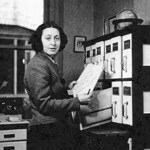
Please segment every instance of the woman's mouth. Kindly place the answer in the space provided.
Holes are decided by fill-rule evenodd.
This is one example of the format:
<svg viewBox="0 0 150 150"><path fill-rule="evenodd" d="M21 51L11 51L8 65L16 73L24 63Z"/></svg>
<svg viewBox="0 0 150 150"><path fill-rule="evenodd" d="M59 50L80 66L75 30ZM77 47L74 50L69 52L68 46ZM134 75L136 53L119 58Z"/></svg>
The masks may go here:
<svg viewBox="0 0 150 150"><path fill-rule="evenodd" d="M50 50L54 50L53 51L57 49L55 48L50 48Z"/></svg>

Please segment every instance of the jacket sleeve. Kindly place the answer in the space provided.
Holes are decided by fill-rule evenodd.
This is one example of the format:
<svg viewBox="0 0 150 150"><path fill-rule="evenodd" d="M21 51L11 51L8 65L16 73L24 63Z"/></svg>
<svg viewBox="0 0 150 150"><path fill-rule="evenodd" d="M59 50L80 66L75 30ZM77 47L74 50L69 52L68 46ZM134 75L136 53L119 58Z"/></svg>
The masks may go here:
<svg viewBox="0 0 150 150"><path fill-rule="evenodd" d="M53 72L51 71L45 63L44 60L43 62L30 64L26 70L25 77L24 79L26 88L30 98L34 104L39 110L41 114L46 115L52 112L65 112L63 111L67 112L76 111L80 109L80 106L78 98L60 99L53 99L52 96L52 89L50 81L51 77L54 76Z"/></svg>

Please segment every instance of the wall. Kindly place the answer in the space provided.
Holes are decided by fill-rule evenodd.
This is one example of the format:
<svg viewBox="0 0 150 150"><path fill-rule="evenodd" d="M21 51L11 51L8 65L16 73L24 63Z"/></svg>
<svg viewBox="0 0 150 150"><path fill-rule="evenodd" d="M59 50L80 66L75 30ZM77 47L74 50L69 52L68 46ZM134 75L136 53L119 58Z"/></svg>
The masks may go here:
<svg viewBox="0 0 150 150"><path fill-rule="evenodd" d="M63 0L44 0L44 22L47 21L53 21L53 20L61 27L63 27L63 8L64 10L63 4ZM57 54L56 59L56 61L58 64L59 69L61 74L63 74L63 52L61 51Z"/></svg>
<svg viewBox="0 0 150 150"><path fill-rule="evenodd" d="M74 40L74 36L78 36L76 35L82 36L86 36L88 40L93 38L93 0L64 0L64 7L63 26L64 30L68 37L68 43L63 53L63 75L66 80L68 83L72 81L77 79L81 73L83 69L84 61L84 53L77 53L73 52Z"/></svg>
<svg viewBox="0 0 150 150"><path fill-rule="evenodd" d="M140 18L144 20L143 23L143 24L150 25L150 0L134 0L134 9L137 13L139 18Z"/></svg>
<svg viewBox="0 0 150 150"><path fill-rule="evenodd" d="M133 0L106 0L102 1L98 0L94 0L94 37L98 37L102 35L103 35L104 29L104 20L108 21L109 18L116 16L116 15L121 9L128 8L133 8Z"/></svg>
<svg viewBox="0 0 150 150"><path fill-rule="evenodd" d="M63 69L62 68L63 75L67 82L69 82L78 78L83 69L84 59L84 54L82 53L75 53L73 52L74 40L74 36L78 35L82 37L82 35L87 37L87 40L98 37L102 35L103 35L104 24L104 20L108 21L108 19L116 15L121 9L128 8L132 8L136 11L138 16L143 19L144 19L144 23L142 24L150 24L149 13L148 13L150 9L150 1L148 0L107 0L103 1L97 0L63 0L63 4L64 6L62 15L63 17L62 19L63 27L65 31L68 36L69 41L62 55L63 59L62 61ZM51 0L52 3L53 2L55 0ZM58 16L60 15L56 15L54 16ZM56 1L60 2L59 0Z"/></svg>

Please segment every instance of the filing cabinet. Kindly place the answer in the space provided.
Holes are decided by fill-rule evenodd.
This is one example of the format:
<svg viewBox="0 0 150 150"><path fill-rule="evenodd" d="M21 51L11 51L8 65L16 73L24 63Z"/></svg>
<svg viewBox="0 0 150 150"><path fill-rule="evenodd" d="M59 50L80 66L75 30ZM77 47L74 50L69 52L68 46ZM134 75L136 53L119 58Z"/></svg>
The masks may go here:
<svg viewBox="0 0 150 150"><path fill-rule="evenodd" d="M125 78L131 78L132 76L132 34L126 34L128 35L124 35L122 38L122 44L123 48L122 53L123 54L122 59L122 77Z"/></svg>
<svg viewBox="0 0 150 150"><path fill-rule="evenodd" d="M112 82L112 122L121 123L123 123L122 110L122 83L118 81L116 82Z"/></svg>
<svg viewBox="0 0 150 150"><path fill-rule="evenodd" d="M4 141L4 143L0 143L0 149L3 150L26 150L26 142L21 142L23 141L19 142L9 142L5 143Z"/></svg>
<svg viewBox="0 0 150 150"><path fill-rule="evenodd" d="M112 112L117 112L117 116L116 114L112 116L112 121L119 123L136 127L140 125L144 127L145 125L146 127L145 119L145 115L149 116L150 111L148 111L150 108L150 104L148 101L148 96L150 92L150 76L149 78L150 72L150 59L146 56L149 55L150 47L150 30L148 26L139 26L136 28L132 29L132 28L125 33L121 33L122 35L121 43L122 47L121 59L121 79L116 79L118 80L112 81L112 88L113 92L112 97ZM117 93L115 90L121 91ZM121 119L120 118L119 120L120 116L122 116ZM122 103L122 105L119 104Z"/></svg>
<svg viewBox="0 0 150 150"><path fill-rule="evenodd" d="M1 122L0 125L0 150L27 150L27 131L28 121L22 121L20 122Z"/></svg>
<svg viewBox="0 0 150 150"><path fill-rule="evenodd" d="M150 26L146 25L141 25L139 26L129 27L125 29L113 32L107 35L102 36L85 42L85 48L91 46L94 50L96 44L96 52L94 58L94 60L91 55L91 60L93 60L102 63L104 67L104 77L99 79L99 82L103 84L103 85L109 83L109 87L112 88L112 122L129 126L136 127L140 125L144 127L145 125L145 116L149 118L150 110L150 104L149 100L150 92L150 37ZM99 45L104 48L100 49L102 50L101 55L98 56L98 49Z"/></svg>
<svg viewBox="0 0 150 150"><path fill-rule="evenodd" d="M133 104L133 94L132 90L133 90L132 86L132 82L130 81L126 81L120 82L122 81L115 81L117 82L112 82L112 122L114 122L118 123L132 126L133 124L133 112L135 108L134 109L132 102Z"/></svg>
<svg viewBox="0 0 150 150"><path fill-rule="evenodd" d="M97 42L96 45L96 52L95 59L95 63L98 64L102 65L104 61L104 41L99 41L101 42Z"/></svg>
<svg viewBox="0 0 150 150"><path fill-rule="evenodd" d="M91 63L91 58L92 46L88 46L86 47L85 60L85 64Z"/></svg>
<svg viewBox="0 0 150 150"><path fill-rule="evenodd" d="M96 60L95 61L96 54L97 56L96 51L96 44L94 44L90 47L92 47L92 50L91 55L92 53L91 57L92 55L91 59L91 63L93 63L94 64Z"/></svg>
<svg viewBox="0 0 150 150"><path fill-rule="evenodd" d="M104 57L105 73L105 79L108 79L121 78L121 36L117 36L117 37L109 39L105 41L105 53Z"/></svg>

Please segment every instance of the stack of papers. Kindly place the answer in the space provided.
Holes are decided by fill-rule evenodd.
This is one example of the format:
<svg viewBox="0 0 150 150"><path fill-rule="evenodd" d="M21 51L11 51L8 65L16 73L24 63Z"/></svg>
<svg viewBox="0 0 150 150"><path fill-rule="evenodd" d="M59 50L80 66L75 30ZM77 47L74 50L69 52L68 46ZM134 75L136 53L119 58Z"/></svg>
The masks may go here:
<svg viewBox="0 0 150 150"><path fill-rule="evenodd" d="M68 91L69 96L70 95L74 95L72 96L76 97L76 95L80 94L84 93L82 94L87 94L93 91L94 87L95 87L98 80L102 74L103 70L103 66L101 65L92 64L88 64L83 71L77 81L77 84L70 90L72 91Z"/></svg>

